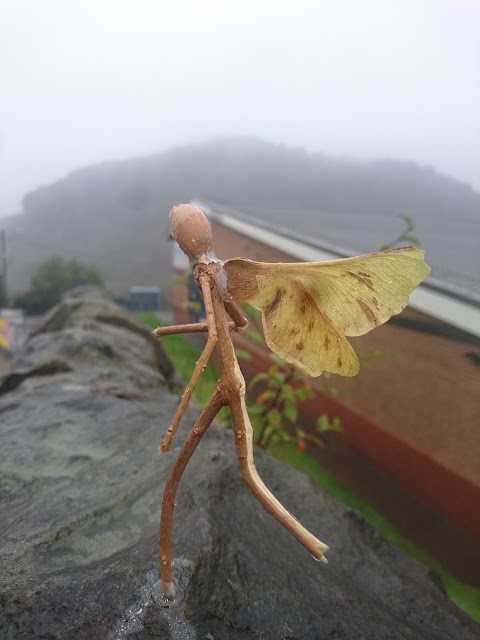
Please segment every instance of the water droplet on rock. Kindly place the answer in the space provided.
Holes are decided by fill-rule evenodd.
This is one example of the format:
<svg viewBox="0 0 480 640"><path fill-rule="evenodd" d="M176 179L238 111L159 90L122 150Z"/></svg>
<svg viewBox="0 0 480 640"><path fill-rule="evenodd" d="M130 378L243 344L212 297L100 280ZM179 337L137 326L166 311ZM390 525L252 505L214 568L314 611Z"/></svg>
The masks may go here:
<svg viewBox="0 0 480 640"><path fill-rule="evenodd" d="M324 564L328 564L328 561L326 557L324 556L323 556L319 558L315 557L312 553L311 556L315 561L320 562Z"/></svg>

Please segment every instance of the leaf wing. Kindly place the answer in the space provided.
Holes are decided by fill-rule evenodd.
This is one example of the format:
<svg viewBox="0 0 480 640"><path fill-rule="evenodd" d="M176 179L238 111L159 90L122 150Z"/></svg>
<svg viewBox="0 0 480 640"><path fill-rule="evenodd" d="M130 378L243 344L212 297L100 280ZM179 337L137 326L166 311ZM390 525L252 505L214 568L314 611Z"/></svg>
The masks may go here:
<svg viewBox="0 0 480 640"><path fill-rule="evenodd" d="M327 313L335 327L346 336L359 336L384 323L393 315L400 313L408 303L411 292L430 274L430 268L424 263L424 251L411 247L407 247L380 253L328 262L318 269L309 268L305 276L307 284L318 305Z"/></svg>
<svg viewBox="0 0 480 640"><path fill-rule="evenodd" d="M229 260L224 264L228 290L235 300L247 302L261 310L266 340L270 348L287 361L296 364L312 375L318 375L324 370L353 376L358 370L358 361L345 336L359 336L387 321L391 316L400 312L407 305L411 292L429 274L430 268L424 263L424 252L411 246L385 252L319 263L263 263L237 258Z"/></svg>
<svg viewBox="0 0 480 640"><path fill-rule="evenodd" d="M357 357L350 344L335 328L329 319L317 305L302 281L296 278L289 279L275 278L268 276L257 276L259 291L256 302L261 310L266 343L272 350L285 360L303 369L311 376L318 376L325 370L348 376L354 375L358 372L359 364Z"/></svg>

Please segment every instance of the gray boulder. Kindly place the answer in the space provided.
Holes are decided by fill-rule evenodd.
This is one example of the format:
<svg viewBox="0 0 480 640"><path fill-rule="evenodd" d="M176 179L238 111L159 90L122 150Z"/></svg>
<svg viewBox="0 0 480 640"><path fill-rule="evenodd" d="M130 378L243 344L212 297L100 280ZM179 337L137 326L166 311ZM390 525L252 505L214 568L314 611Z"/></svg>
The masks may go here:
<svg viewBox="0 0 480 640"><path fill-rule="evenodd" d="M86 297L80 298L76 289L60 304L52 309L32 332L22 351L15 359L12 372L6 376L0 385L0 394L12 390L28 377L35 377L63 372L87 370L93 384L95 380L102 386L112 380L137 390L150 389L164 383L171 385L173 381L174 369L160 342L153 337L151 332L125 310L112 302L101 291L88 287Z"/></svg>
<svg viewBox="0 0 480 640"><path fill-rule="evenodd" d="M163 485L183 439L195 420L195 409L186 414L170 453L159 457L157 449L178 401L168 390L172 372L164 355L163 371L158 367L158 353L141 331L104 319L124 313L108 304L87 317L90 301L62 311L64 319L33 335L14 366L8 386L6 378L0 398L0 640L41 639L139 639L156 638L181 640L312 639L478 639L480 628L450 603L427 568L386 542L358 513L340 504L314 486L305 476L258 452L258 470L272 491L302 522L331 546L328 566L316 562L255 500L239 476L232 434L213 424L191 461L181 482L174 518L173 547L177 597L167 607L158 594L158 526Z"/></svg>

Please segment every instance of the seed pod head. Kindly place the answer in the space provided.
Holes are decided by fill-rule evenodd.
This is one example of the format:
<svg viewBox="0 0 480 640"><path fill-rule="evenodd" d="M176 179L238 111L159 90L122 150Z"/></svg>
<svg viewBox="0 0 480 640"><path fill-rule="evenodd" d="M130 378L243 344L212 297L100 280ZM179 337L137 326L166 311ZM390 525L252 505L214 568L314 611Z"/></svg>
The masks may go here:
<svg viewBox="0 0 480 640"><path fill-rule="evenodd" d="M173 207L169 215L171 223L171 231L173 236L184 253L190 258L196 258L210 252L212 248L212 237L210 225L204 213L198 208L189 204L182 204Z"/></svg>

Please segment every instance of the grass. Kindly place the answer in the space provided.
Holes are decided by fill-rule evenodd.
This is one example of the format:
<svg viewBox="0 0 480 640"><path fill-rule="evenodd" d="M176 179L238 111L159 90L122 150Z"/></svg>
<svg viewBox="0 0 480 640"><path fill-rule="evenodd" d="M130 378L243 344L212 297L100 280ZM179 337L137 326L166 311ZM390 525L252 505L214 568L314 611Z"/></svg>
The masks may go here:
<svg viewBox="0 0 480 640"><path fill-rule="evenodd" d="M192 344L180 335L169 335L161 338L161 342L170 359L174 362L176 372L183 380L188 381L192 374L196 362L200 354L199 350ZM208 364L200 379L198 384L194 392L194 398L199 406L203 407L211 396L217 384L218 378L218 373L212 365ZM151 329L165 325L152 313L140 313L136 315L138 322L141 322Z"/></svg>
<svg viewBox="0 0 480 640"><path fill-rule="evenodd" d="M407 539L400 535L392 525L366 503L361 500L348 488L336 479L334 475L324 468L308 453L300 451L295 446L274 447L269 453L287 464L307 474L314 482L341 502L357 510L386 538L395 545L434 569L439 575L450 599L461 609L475 620L480 623L480 589L460 582ZM177 373L185 380L189 380L200 351L184 338L179 335L172 335L161 339L167 353L175 365ZM198 406L203 407L213 392L217 383L218 372L209 364L205 370L194 393ZM153 313L137 314L137 319L152 329L161 324Z"/></svg>

